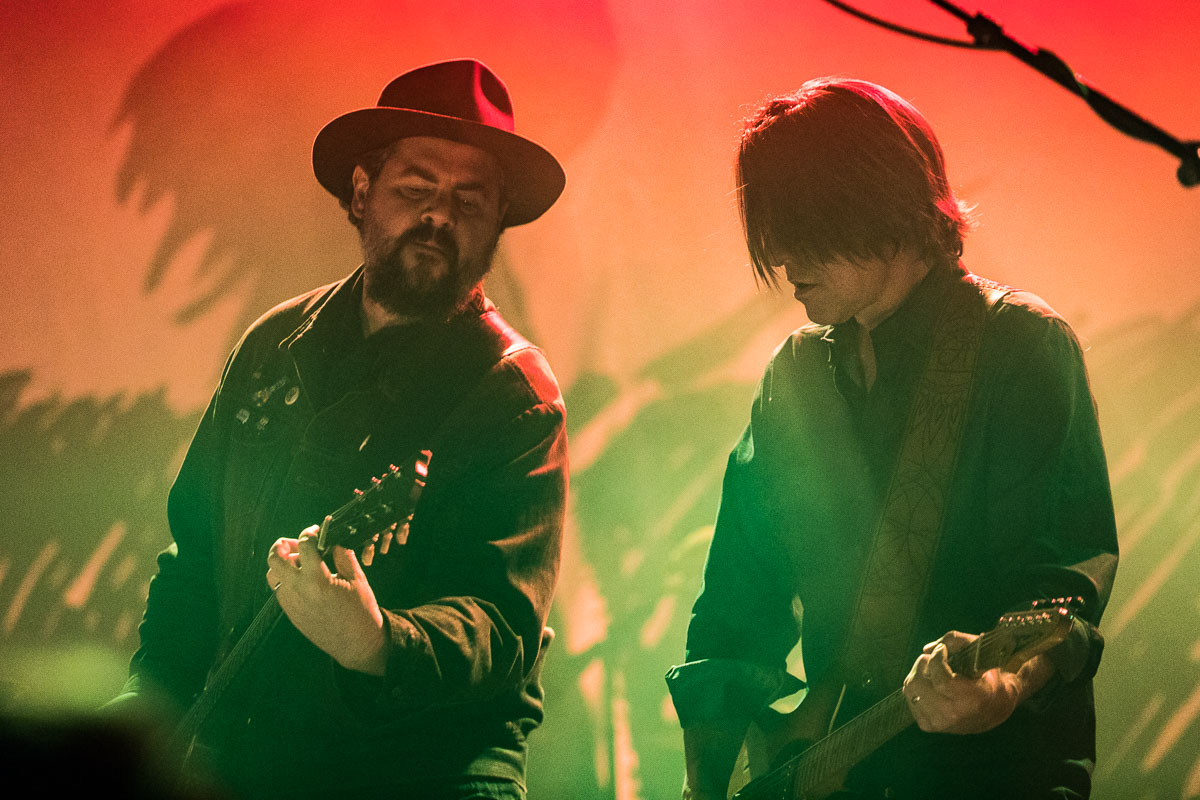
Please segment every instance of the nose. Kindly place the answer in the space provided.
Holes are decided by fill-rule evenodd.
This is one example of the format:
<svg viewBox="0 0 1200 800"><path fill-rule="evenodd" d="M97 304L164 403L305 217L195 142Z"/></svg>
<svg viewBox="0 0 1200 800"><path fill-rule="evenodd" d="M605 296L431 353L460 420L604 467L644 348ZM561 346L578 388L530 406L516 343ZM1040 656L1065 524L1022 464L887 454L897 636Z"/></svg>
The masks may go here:
<svg viewBox="0 0 1200 800"><path fill-rule="evenodd" d="M436 228L453 229L455 222L455 214L452 196L447 191L439 191L432 194L422 212L422 222L427 223Z"/></svg>

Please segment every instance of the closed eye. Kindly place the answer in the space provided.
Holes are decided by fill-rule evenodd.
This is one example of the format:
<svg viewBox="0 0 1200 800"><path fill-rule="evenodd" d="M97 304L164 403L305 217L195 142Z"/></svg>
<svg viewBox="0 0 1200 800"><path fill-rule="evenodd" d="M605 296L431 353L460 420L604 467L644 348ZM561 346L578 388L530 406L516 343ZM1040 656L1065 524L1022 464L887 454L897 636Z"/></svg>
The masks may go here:
<svg viewBox="0 0 1200 800"><path fill-rule="evenodd" d="M418 200L427 197L434 189L432 184L422 181L404 181L397 186L397 192L401 195L409 199Z"/></svg>
<svg viewBox="0 0 1200 800"><path fill-rule="evenodd" d="M460 192L455 196L460 210L465 214L470 215L475 215L481 213L484 208L484 196L482 192L470 191L466 192Z"/></svg>

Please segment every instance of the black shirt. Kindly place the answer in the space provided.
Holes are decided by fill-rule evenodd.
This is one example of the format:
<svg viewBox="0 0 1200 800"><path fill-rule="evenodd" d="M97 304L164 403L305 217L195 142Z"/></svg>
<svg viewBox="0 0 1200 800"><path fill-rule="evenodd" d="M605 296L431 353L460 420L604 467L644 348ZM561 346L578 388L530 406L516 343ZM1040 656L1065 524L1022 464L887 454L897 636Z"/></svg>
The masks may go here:
<svg viewBox="0 0 1200 800"><path fill-rule="evenodd" d="M910 645L914 660L923 645L952 629L976 633L992 628L1001 614L1033 599L1073 595L1085 598L1084 618L1066 645L1051 653L1059 672L1051 686L995 730L976 736L927 735L914 726L873 755L852 774L852 783L880 794L886 786L896 797L979 797L994 789L1002 797L1034 797L1059 784L1086 796L1095 749L1090 680L1103 646L1094 629L1112 587L1117 547L1106 465L1080 347L1069 326L1037 297L1013 291L995 309L982 335L978 371L930 584ZM870 392L862 385L855 323L797 331L777 350L760 385L748 428L730 458L702 587L689 625L686 662L667 675L682 725L722 719L740 725L790 684L782 671L803 626L804 674L814 684L830 676L852 617L856 583L869 545L876 513L893 472L909 408L931 345L933 323L943 305L978 300L978 289L960 269L932 271L872 334L878 373Z"/></svg>

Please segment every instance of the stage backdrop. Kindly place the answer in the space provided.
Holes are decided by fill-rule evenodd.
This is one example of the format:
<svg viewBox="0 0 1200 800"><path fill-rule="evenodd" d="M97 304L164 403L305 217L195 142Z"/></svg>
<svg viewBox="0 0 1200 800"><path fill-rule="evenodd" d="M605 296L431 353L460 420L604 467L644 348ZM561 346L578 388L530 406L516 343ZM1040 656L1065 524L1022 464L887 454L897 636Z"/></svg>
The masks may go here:
<svg viewBox="0 0 1200 800"><path fill-rule="evenodd" d="M167 544L163 498L229 349L247 323L279 300L347 274L357 263L356 239L337 204L312 179L308 156L315 131L337 113L372 104L389 78L428 61L472 55L487 61L511 87L520 129L560 155L569 177L564 197L540 222L506 233L489 290L507 316L546 349L568 397L573 475L567 555L552 622L559 632L546 669L548 723L532 738L531 791L533 798L666 798L678 796L681 740L661 676L682 654L683 636L717 502L722 465L747 416L754 380L776 342L805 319L797 303L755 290L736 222L730 169L739 118L764 97L832 72L881 82L916 102L940 133L954 186L978 211L980 226L966 246L966 263L980 274L1037 291L1074 323L1085 340L1110 460L1123 550L1115 594L1104 623L1109 646L1097 680L1099 735L1098 798L1200 797L1200 346L1200 189L1181 189L1168 155L1110 130L1078 100L1008 56L940 47L885 33L815 0L612 0L464 2L58 0L0 4L0 203L0 343L0 699L5 710L49 713L98 705L120 686L157 551ZM1019 39L1055 50L1091 82L1177 135L1200 137L1199 6L1190 0L979 1ZM865 8L952 36L960 26L928 2L860 0Z"/></svg>

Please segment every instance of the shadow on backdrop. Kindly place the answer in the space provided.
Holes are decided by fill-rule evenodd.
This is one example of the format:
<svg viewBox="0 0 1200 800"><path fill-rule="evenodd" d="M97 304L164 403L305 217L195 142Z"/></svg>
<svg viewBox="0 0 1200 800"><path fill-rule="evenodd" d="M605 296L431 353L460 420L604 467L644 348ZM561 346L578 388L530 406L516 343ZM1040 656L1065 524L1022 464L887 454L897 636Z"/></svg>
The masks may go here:
<svg viewBox="0 0 1200 800"><path fill-rule="evenodd" d="M209 248L179 322L203 316L218 299L238 289L248 297L237 330L278 301L348 272L357 257L352 228L310 175L309 147L319 125L342 111L371 104L386 81L405 69L440 58L476 54L503 75L516 96L519 124L563 158L584 142L602 116L617 63L615 35L604 3L507 2L502 8L460 0L429 4L302 2L229 3L182 30L144 65L129 85L114 125L131 127L130 146L115 186L119 196L148 206L169 197L172 221L146 274L146 291L154 292L187 242L209 235ZM608 417L630 391L603 374L585 373L567 390L572 438L595 445L572 477L579 555L599 597L591 619L560 602L554 622L566 635L547 663L548 721L532 742L532 797L653 799L677 796L682 764L680 735L667 703L662 674L682 657L684 631L715 513L724 459L746 420L753 385L721 377L721 371L778 312L761 298L644 368L630 414ZM170 408L161 392L133 398L22 401L30 371L0 373L0 500L7 512L0 565L0 707L58 709L99 704L119 687L157 552L166 542L165 493L197 419ZM1109 645L1097 682L1102 721L1097 796L1175 797L1200 795L1200 650L1195 568L1200 552L1200 353L1196 349L1200 305L1178 320L1146 319L1095 336L1089 359L1109 451L1123 550L1122 567L1106 622ZM522 287L502 260L488 284L514 322L528 331ZM575 648L569 647L573 625L595 628Z"/></svg>
<svg viewBox="0 0 1200 800"><path fill-rule="evenodd" d="M606 3L518 0L497 4L444 0L435 4L395 1L271 0L225 4L177 33L139 69L126 90L113 127L131 126L131 140L115 184L120 200L136 199L144 210L166 197L174 204L170 222L146 273L146 290L158 287L184 245L201 235L210 236L207 251L193 279L194 294L178 315L181 323L204 314L218 299L242 289L249 296L234 335L275 303L347 274L359 258L353 230L335 201L315 182L311 167L312 138L325 122L348 110L374 105L383 86L399 73L428 62L470 55L486 62L504 78L514 96L518 129L536 138L564 161L592 132L608 105L608 94L617 67L615 36ZM502 275L494 283L510 285Z"/></svg>

